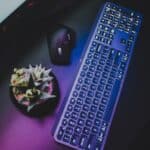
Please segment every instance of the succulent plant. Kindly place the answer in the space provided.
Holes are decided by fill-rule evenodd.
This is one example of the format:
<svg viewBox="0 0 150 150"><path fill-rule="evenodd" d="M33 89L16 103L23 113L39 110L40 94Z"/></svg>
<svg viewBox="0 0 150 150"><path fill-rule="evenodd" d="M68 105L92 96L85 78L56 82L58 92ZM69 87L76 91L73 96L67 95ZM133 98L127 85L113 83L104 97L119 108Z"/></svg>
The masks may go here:
<svg viewBox="0 0 150 150"><path fill-rule="evenodd" d="M31 65L29 65L29 68L21 68L17 69L15 68L13 73L11 77L10 86L12 87L12 91L15 97L19 104L26 105L27 107L27 111L30 112L34 106L35 106L44 102L45 101L49 100L52 98L57 97L54 95L52 95L53 88L53 84L52 83L53 77L50 75L51 69L46 69L40 64L41 65L37 65L34 67Z"/></svg>

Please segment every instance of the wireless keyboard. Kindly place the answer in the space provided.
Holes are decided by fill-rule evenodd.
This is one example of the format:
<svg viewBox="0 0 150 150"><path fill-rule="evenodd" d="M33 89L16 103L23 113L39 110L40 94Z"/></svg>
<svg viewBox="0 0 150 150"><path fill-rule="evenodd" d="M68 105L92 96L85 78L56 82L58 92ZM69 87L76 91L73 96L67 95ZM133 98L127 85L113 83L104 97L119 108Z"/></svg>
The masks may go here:
<svg viewBox="0 0 150 150"><path fill-rule="evenodd" d="M99 13L91 33L89 39L85 48L85 53L83 59L76 77L69 94L63 107L60 112L61 112L54 134L55 141L76 149L95 150L100 150L104 149L104 146L116 107L126 74L132 53L135 42L141 25L142 17L139 13L133 11L115 4L113 3L107 2Z"/></svg>

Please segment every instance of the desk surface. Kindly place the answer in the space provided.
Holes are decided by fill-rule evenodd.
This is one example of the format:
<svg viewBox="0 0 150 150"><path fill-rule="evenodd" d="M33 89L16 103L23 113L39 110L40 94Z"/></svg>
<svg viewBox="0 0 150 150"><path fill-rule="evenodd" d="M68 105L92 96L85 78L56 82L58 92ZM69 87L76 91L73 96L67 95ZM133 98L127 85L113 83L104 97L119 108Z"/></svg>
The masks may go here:
<svg viewBox="0 0 150 150"><path fill-rule="evenodd" d="M85 43L90 31L91 26L96 16L98 10L102 3L102 0L89 1L89 0L82 3L76 7L72 7L68 12L63 12L56 22L64 24L72 28L76 33L77 37L76 46L72 51L71 62L70 66L56 66L51 64L49 54L46 38L46 33L44 29L33 42L29 43L29 47L24 43L26 49L18 51L14 49L14 52L6 51L1 54L1 64L3 64L3 75L0 79L0 92L1 90L0 99L0 150L49 150L51 149L56 150L69 149L56 143L53 138L51 132L59 109L67 92L67 90L71 84L78 65L81 54L82 54ZM106 147L109 150L124 150L129 149L134 142L137 136L148 122L150 118L149 115L150 111L149 106L149 95L147 94L148 80L148 53L147 49L148 43L148 33L145 29L148 24L145 20L140 37L135 48L135 53L132 60L127 77L116 113L112 125ZM9 93L9 82L11 69L17 66L27 66L30 64L40 64L40 63L47 67L51 67L57 78L60 86L61 98L54 112L42 118L31 118L22 114L21 112L17 110L10 100ZM126 5L138 9L146 13L142 7L134 0L131 5L128 1L124 4ZM19 45L18 41L14 38L11 42L10 48L15 49L17 44ZM32 39L32 31L26 35L31 35L31 41ZM8 52L10 53L8 57Z"/></svg>

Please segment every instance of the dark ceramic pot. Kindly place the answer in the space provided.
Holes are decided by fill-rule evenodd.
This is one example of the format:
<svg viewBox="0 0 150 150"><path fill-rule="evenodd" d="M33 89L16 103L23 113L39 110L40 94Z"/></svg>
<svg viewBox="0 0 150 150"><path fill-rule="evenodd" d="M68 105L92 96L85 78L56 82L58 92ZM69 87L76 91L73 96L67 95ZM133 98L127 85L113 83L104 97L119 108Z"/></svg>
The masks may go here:
<svg viewBox="0 0 150 150"><path fill-rule="evenodd" d="M20 104L16 99L13 93L12 88L14 88L10 86L9 91L11 100L16 107L23 113L30 116L35 117L41 117L46 115L54 111L55 108L58 102L60 96L58 83L56 78L53 73L50 73L50 74L53 78L52 82L53 90L51 94L54 95L56 95L56 97L52 98L48 99L50 100L45 101L40 104L36 105L28 112L27 110L27 106L23 104Z"/></svg>

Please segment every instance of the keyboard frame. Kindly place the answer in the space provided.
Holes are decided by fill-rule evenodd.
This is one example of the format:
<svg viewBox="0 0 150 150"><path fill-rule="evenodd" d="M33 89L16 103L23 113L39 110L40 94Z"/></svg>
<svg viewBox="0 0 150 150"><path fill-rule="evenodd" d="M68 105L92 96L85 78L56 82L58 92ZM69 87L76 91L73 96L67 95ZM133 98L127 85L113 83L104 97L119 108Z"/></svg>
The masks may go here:
<svg viewBox="0 0 150 150"><path fill-rule="evenodd" d="M57 139L57 135L54 133L58 133L59 128L58 127L63 118L61 117L64 115L65 111L64 111L67 106L68 106L69 100L68 100L71 96L74 88L75 86L81 70L82 66L83 65L87 55L90 47L93 41L96 30L98 23L98 22L102 17L103 12L104 14L105 7L109 4L117 5L118 6L124 10L129 12L133 12L140 16L141 21L139 26L137 30L137 33L134 40L133 39L133 44L131 48L130 47L131 51L129 53L129 57L124 73L122 80L121 78L120 88L118 92L117 96L113 109L106 131L103 142L102 143L101 149L103 150L110 130L115 113L119 100L127 74L129 66L129 65L131 62L131 58L133 55L134 48L136 44L136 43L139 33L142 23L143 19L143 15L140 13L134 10L122 6L117 3L111 2L107 2L103 4L98 12L95 20L93 24L89 35L85 45L83 51L81 55L80 61L77 68L78 71L75 74L74 79L68 91L67 90L67 94L64 99L57 116L56 121L52 130L52 133L55 140L57 142L73 148L76 149L80 149L80 148L67 143ZM98 43L100 43L105 46L105 45L111 48L111 45L107 45L101 42Z"/></svg>

